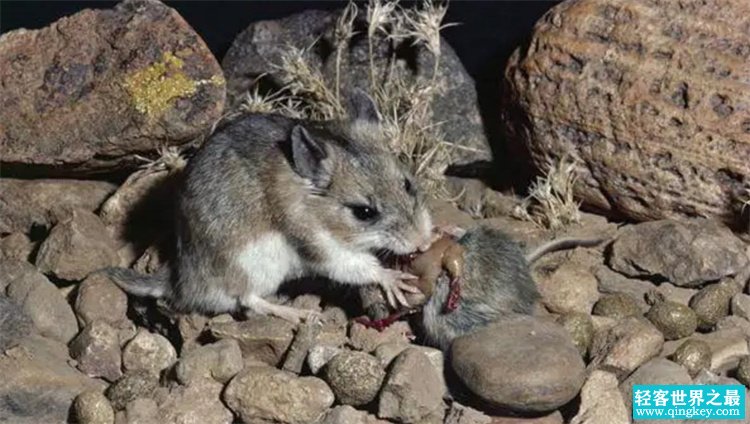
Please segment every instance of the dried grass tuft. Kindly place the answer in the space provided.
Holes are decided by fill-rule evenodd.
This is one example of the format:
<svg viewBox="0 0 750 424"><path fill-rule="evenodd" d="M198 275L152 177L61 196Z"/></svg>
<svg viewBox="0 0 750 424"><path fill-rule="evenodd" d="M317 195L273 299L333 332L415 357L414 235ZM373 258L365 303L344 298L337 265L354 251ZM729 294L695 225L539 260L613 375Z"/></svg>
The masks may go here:
<svg viewBox="0 0 750 424"><path fill-rule="evenodd" d="M576 180L576 161L570 157L566 156L550 166L546 175L537 178L530 188L529 194L514 210L515 217L533 222L538 226L555 231L580 221L580 204L574 198L574 187Z"/></svg>

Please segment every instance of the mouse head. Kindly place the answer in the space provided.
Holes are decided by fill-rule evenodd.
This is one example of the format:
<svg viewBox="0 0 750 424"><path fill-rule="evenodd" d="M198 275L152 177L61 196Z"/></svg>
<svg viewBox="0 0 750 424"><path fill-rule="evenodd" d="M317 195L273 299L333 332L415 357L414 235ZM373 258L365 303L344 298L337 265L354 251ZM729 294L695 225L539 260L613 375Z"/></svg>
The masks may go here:
<svg viewBox="0 0 750 424"><path fill-rule="evenodd" d="M350 104L350 118L347 122L331 123L321 126L294 126L291 135L292 164L296 173L304 179L307 192L305 201L308 208L333 236L350 248L362 251L387 250L400 255L412 252L429 242L432 228L431 217L422 192L411 172L392 154L385 150L385 137L376 108L371 98L359 90L352 96Z"/></svg>

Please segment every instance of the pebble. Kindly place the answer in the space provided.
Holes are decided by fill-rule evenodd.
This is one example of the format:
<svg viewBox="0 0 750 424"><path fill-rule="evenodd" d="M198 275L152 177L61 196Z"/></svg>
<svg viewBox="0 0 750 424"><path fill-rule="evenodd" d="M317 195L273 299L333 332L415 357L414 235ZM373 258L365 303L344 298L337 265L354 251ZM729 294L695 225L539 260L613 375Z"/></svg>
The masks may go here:
<svg viewBox="0 0 750 424"><path fill-rule="evenodd" d="M646 316L657 329L663 333L665 340L674 340L686 337L692 334L696 329L698 325L698 320L694 311L690 308L684 305L671 301L665 300L663 301L658 301L652 305Z"/></svg>
<svg viewBox="0 0 750 424"><path fill-rule="evenodd" d="M144 329L140 329L134 338L127 343L122 353L123 366L126 371L145 370L158 375L164 370L172 366L177 361L177 354L174 348L168 339L159 334L151 333Z"/></svg>
<svg viewBox="0 0 750 424"><path fill-rule="evenodd" d="M122 323L128 320L126 315L127 313L128 302L127 295L113 282L104 273L93 273L84 280L78 287L75 302L74 309L81 325L85 325L97 320L105 322L116 328L120 327Z"/></svg>
<svg viewBox="0 0 750 424"><path fill-rule="evenodd" d="M336 396L337 401L342 404L357 406L367 404L374 400L378 393L386 374L381 362L375 357L367 353L361 352L344 351L332 358L323 369L323 378L331 388Z"/></svg>
<svg viewBox="0 0 750 424"><path fill-rule="evenodd" d="M557 313L579 312L589 314L600 296L598 289L598 281L592 273L579 265L570 262L566 262L549 275L538 280L537 285L545 306L552 312Z"/></svg>
<svg viewBox="0 0 750 424"><path fill-rule="evenodd" d="M571 424L630 424L630 413L626 406L622 395L618 387L618 381L615 375L606 371L594 370L589 376L582 388L580 396L581 400L578 412L570 421Z"/></svg>
<svg viewBox="0 0 750 424"><path fill-rule="evenodd" d="M158 386L158 378L149 372L144 370L140 370L127 373L110 387L108 389L105 394L110 401L115 410L123 409L129 402L139 398L149 398Z"/></svg>
<svg viewBox="0 0 750 424"><path fill-rule="evenodd" d="M293 340L296 325L286 320L271 316L254 315L241 322L234 321L222 322L212 321L209 325L210 334L217 339L232 339L237 340L245 360L257 360L272 366L278 366Z"/></svg>
<svg viewBox="0 0 750 424"><path fill-rule="evenodd" d="M403 422L416 422L429 416L441 408L443 395L445 391L442 379L428 357L423 353L415 349L406 349L393 360L381 391L378 406L378 417Z"/></svg>
<svg viewBox="0 0 750 424"><path fill-rule="evenodd" d="M74 402L74 412L79 424L110 424L114 423L114 411L109 401L101 392L92 390L84 392L78 395Z"/></svg>
<svg viewBox="0 0 750 424"><path fill-rule="evenodd" d="M732 296L731 290L725 286L720 284L715 284L704 287L690 299L690 306L696 313L698 320L698 328L702 330L712 330L720 320L728 315L730 303Z"/></svg>
<svg viewBox="0 0 750 424"><path fill-rule="evenodd" d="M586 357L593 339L594 333L594 326L591 318L589 315L581 313L570 313L559 316L557 321L562 327L566 329L571 336L572 340L582 357Z"/></svg>
<svg viewBox="0 0 750 424"><path fill-rule="evenodd" d="M628 375L642 364L659 354L664 343L664 336L651 323L642 318L630 317L622 320L608 330L596 333L592 344L591 357L591 363L622 375Z"/></svg>
<svg viewBox="0 0 750 424"><path fill-rule="evenodd" d="M70 343L70 355L77 360L77 368L85 374L91 377L100 377L112 382L122 377L122 359L117 330L105 322L95 321L85 327L77 337Z"/></svg>
<svg viewBox="0 0 750 424"><path fill-rule="evenodd" d="M699 372L704 369L710 369L711 365L711 359L712 355L710 347L706 342L700 340L690 339L682 343L671 356L672 361L685 367L690 375L694 377Z"/></svg>
<svg viewBox="0 0 750 424"><path fill-rule="evenodd" d="M615 319L619 319L632 316L636 316L641 314L638 302L630 295L623 293L616 293L602 296L593 307L593 315L610 317Z"/></svg>
<svg viewBox="0 0 750 424"><path fill-rule="evenodd" d="M175 376L181 384L189 386L206 379L212 379L222 384L227 382L243 368L243 361L242 354L237 341L233 339L224 339L213 343L198 347L188 352L180 359L175 368Z"/></svg>

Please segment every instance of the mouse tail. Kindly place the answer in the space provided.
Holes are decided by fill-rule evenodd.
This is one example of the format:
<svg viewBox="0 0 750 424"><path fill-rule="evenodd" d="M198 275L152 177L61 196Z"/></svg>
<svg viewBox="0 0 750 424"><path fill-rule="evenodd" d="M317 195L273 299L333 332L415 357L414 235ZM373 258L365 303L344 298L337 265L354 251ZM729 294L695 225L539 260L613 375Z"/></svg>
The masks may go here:
<svg viewBox="0 0 750 424"><path fill-rule="evenodd" d="M130 269L115 267L112 267L101 270L106 275L124 291L129 294L141 297L162 298L169 297L171 293L169 282L169 270L165 268L153 274L142 274Z"/></svg>
<svg viewBox="0 0 750 424"><path fill-rule="evenodd" d="M538 247L532 251L525 255L526 260L530 265L545 255L552 252L580 247L594 247L607 240L603 238L590 239L570 238L563 238L561 239L553 240Z"/></svg>

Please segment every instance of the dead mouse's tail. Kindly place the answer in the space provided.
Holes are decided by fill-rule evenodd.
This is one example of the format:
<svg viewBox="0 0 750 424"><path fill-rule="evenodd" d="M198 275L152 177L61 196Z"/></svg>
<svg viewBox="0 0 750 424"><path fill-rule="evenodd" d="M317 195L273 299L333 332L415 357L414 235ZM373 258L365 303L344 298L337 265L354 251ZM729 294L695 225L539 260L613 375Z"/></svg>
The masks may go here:
<svg viewBox="0 0 750 424"><path fill-rule="evenodd" d="M169 297L171 293L169 281L169 270L165 267L153 274L142 274L128 268L109 267L100 271L105 274L124 291L135 296L143 297L162 298Z"/></svg>
<svg viewBox="0 0 750 424"><path fill-rule="evenodd" d="M526 255L525 258L530 265L543 256L549 253L561 250L574 248L577 247L594 247L607 240L603 238L591 239L569 238L563 238L561 239L553 240L538 247Z"/></svg>

